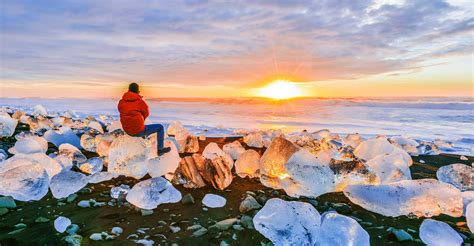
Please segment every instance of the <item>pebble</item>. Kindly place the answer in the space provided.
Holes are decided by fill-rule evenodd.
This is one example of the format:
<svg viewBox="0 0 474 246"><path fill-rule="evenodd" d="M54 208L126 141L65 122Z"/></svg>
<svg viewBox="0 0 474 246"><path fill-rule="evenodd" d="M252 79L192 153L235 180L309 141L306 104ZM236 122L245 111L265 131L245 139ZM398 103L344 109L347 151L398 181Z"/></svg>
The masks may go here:
<svg viewBox="0 0 474 246"><path fill-rule="evenodd" d="M88 208L92 206L91 203L91 201L89 200L81 200L78 204L77 202L77 206L83 208Z"/></svg>
<svg viewBox="0 0 474 246"><path fill-rule="evenodd" d="M204 227L202 227L199 229L194 232L193 231L192 237L199 237L204 235L209 231Z"/></svg>
<svg viewBox="0 0 474 246"><path fill-rule="evenodd" d="M66 231L69 235L73 235L77 233L79 230L80 229L78 225L76 224L72 224L68 226L66 230Z"/></svg>
<svg viewBox="0 0 474 246"><path fill-rule="evenodd" d="M237 224L233 224L235 225L232 225L233 229L237 230L241 231L239 230L244 230L244 229L241 225Z"/></svg>
<svg viewBox="0 0 474 246"><path fill-rule="evenodd" d="M120 227L114 227L111 229L111 233L117 235L119 235L123 233L123 229Z"/></svg>
<svg viewBox="0 0 474 246"><path fill-rule="evenodd" d="M467 161L468 159L466 156L462 155L460 156L460 160Z"/></svg>
<svg viewBox="0 0 474 246"><path fill-rule="evenodd" d="M180 231L182 229L180 227L176 226L169 226L169 227L171 231L171 232L176 233Z"/></svg>
<svg viewBox="0 0 474 246"><path fill-rule="evenodd" d="M230 219L221 220L210 227L215 228L220 231L226 230L230 228L233 224L237 222L237 219L235 218L228 218Z"/></svg>
<svg viewBox="0 0 474 246"><path fill-rule="evenodd" d="M140 211L142 216L146 216L151 215L155 212L154 211L149 209L141 209Z"/></svg>
<svg viewBox="0 0 474 246"><path fill-rule="evenodd" d="M0 197L0 208L16 208L16 204L14 200L11 196L6 196L4 197Z"/></svg>
<svg viewBox="0 0 474 246"><path fill-rule="evenodd" d="M239 211L242 213L245 213L256 209L260 209L262 206L257 202L255 198L249 195L246 196L246 197L241 203L239 207Z"/></svg>
<svg viewBox="0 0 474 246"><path fill-rule="evenodd" d="M389 228L387 231L391 232L396 238L397 240L401 242L404 241L413 241L413 237L408 233L405 230L401 229Z"/></svg>
<svg viewBox="0 0 474 246"><path fill-rule="evenodd" d="M0 208L0 216L2 216L8 213L10 211L6 208Z"/></svg>
<svg viewBox="0 0 474 246"><path fill-rule="evenodd" d="M40 216L41 217L37 217L34 222L37 223L45 223L50 221L50 219Z"/></svg>
<svg viewBox="0 0 474 246"><path fill-rule="evenodd" d="M185 195L182 198L181 203L186 205L187 204L194 204L195 202L194 197L189 193Z"/></svg>
<svg viewBox="0 0 474 246"><path fill-rule="evenodd" d="M77 200L78 195L76 194L71 194L67 197L66 201L69 203L72 203L76 198Z"/></svg>
<svg viewBox="0 0 474 246"><path fill-rule="evenodd" d="M255 229L253 222L253 220L251 216L247 215L243 215L240 220L240 222L245 228L250 229Z"/></svg>
<svg viewBox="0 0 474 246"><path fill-rule="evenodd" d="M350 205L343 203L335 203L333 204L332 205L332 206L338 213L343 214L347 214L351 212L352 211L352 207Z"/></svg>

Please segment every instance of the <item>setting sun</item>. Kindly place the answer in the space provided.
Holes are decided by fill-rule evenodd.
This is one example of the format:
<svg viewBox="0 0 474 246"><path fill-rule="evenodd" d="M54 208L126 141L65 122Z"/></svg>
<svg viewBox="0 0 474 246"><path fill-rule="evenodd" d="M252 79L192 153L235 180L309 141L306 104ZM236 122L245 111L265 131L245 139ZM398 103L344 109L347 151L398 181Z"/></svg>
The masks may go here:
<svg viewBox="0 0 474 246"><path fill-rule="evenodd" d="M272 82L264 87L260 88L259 92L259 96L275 99L288 99L302 96L303 94L301 90L297 84L289 81L283 80L277 80Z"/></svg>

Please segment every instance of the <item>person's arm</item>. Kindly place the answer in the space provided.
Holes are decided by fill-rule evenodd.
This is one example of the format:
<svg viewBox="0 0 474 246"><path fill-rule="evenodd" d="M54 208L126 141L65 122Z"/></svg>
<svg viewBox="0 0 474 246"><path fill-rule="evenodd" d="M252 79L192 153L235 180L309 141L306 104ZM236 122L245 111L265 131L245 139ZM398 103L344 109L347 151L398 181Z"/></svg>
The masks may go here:
<svg viewBox="0 0 474 246"><path fill-rule="evenodd" d="M147 118L149 115L149 108L145 101L143 99L142 102L142 108L141 112L145 120L146 118L147 120Z"/></svg>

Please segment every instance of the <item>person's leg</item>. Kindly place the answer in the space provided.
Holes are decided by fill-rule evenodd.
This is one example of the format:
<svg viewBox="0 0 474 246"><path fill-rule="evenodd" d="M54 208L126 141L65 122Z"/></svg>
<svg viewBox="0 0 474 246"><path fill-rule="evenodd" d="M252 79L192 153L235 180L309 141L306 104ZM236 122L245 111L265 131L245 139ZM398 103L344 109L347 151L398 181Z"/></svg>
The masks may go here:
<svg viewBox="0 0 474 246"><path fill-rule="evenodd" d="M153 124L149 125L146 125L143 134L144 135L148 136L154 133L157 133L157 144L158 150L162 150L164 147L164 129L163 125L159 124Z"/></svg>

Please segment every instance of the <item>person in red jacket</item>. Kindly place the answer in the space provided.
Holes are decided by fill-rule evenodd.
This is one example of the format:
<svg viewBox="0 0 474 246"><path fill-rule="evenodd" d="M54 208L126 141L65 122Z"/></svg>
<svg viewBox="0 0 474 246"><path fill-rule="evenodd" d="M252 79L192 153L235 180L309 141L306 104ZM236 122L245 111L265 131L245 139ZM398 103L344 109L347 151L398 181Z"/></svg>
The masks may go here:
<svg viewBox="0 0 474 246"><path fill-rule="evenodd" d="M172 149L169 147L164 148L164 129L163 125L159 124L144 125L146 119L149 115L149 109L146 103L139 94L139 85L135 83L131 83L127 92L123 95L122 99L118 102L118 109L120 113L120 121L122 125L123 130L129 135L137 137L148 136L156 132L158 136L157 142L158 146L158 154L161 155L170 151Z"/></svg>

